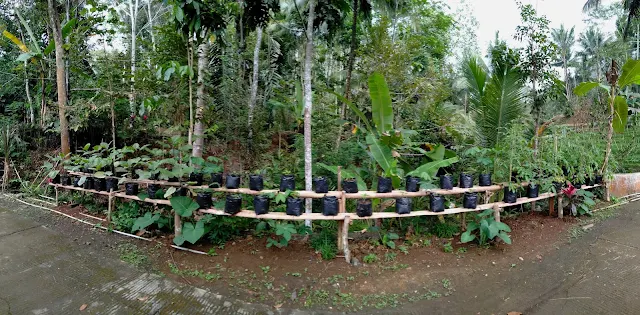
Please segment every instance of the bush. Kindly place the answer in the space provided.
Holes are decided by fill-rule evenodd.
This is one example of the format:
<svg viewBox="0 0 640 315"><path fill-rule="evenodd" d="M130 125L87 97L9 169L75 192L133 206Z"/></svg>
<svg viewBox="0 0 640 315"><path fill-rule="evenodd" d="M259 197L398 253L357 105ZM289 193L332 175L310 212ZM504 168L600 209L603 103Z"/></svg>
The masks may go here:
<svg viewBox="0 0 640 315"><path fill-rule="evenodd" d="M312 248L317 252L319 252L324 260L330 260L336 257L338 249L336 244L337 240L337 234L334 230L328 229L324 229L319 232L314 234L313 235L310 242Z"/></svg>
<svg viewBox="0 0 640 315"><path fill-rule="evenodd" d="M135 202L126 202L122 203L118 203L116 206L116 210L112 214L112 222L114 225L116 230L124 231L128 233L130 232L136 219L141 216L141 208L139 203Z"/></svg>
<svg viewBox="0 0 640 315"><path fill-rule="evenodd" d="M436 236L440 238L451 238L460 231L458 225L446 222L436 222L433 227L433 231Z"/></svg>

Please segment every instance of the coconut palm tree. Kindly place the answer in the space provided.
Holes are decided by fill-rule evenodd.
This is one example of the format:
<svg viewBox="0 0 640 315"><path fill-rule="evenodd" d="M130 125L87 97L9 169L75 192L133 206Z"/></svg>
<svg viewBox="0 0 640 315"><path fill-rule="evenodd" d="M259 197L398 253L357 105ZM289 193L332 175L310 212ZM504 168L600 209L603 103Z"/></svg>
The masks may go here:
<svg viewBox="0 0 640 315"><path fill-rule="evenodd" d="M564 71L566 93L567 101L570 97L571 93L570 82L570 78L568 70L569 65L572 61L573 57L572 47L574 46L575 42L574 27L571 27L571 29L565 29L563 23L560 28L552 30L552 36L554 43L558 46L559 60Z"/></svg>
<svg viewBox="0 0 640 315"><path fill-rule="evenodd" d="M622 3L624 9L627 14L627 20L624 28L623 37L625 40L627 35L629 26L632 18L640 16L640 0L623 0ZM583 7L583 11L586 12L598 8L602 0L587 0Z"/></svg>
<svg viewBox="0 0 640 315"><path fill-rule="evenodd" d="M585 59L595 74L597 81L601 81L602 70L604 66L604 62L603 58L605 46L610 40L605 38L602 32L598 29L592 26L580 35L579 42L583 50L579 54Z"/></svg>

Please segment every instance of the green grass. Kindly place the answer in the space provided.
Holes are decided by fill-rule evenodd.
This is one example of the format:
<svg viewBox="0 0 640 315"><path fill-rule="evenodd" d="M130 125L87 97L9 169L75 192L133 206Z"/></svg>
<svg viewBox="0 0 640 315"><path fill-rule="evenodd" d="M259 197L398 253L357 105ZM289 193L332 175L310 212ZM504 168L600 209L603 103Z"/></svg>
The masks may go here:
<svg viewBox="0 0 640 315"><path fill-rule="evenodd" d="M141 251L136 245L129 243L118 244L118 251L120 255L120 259L125 262L130 264L137 268L145 266L150 263L149 258L146 254Z"/></svg>

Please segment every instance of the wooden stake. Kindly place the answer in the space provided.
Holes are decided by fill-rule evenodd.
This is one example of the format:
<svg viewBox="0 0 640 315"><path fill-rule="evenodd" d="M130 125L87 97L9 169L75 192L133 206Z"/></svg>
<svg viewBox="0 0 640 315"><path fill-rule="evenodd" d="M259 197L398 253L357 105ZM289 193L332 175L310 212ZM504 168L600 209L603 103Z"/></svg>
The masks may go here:
<svg viewBox="0 0 640 315"><path fill-rule="evenodd" d="M562 201L563 199L561 195L558 195L558 199L557 197L558 203L558 218L562 219L563 217L563 210Z"/></svg>
<svg viewBox="0 0 640 315"><path fill-rule="evenodd" d="M342 233L342 237L341 242L342 240L342 245L346 262L350 264L351 262L351 256L348 244L348 233L350 221L350 217L346 216L344 221L340 221L343 222Z"/></svg>
<svg viewBox="0 0 640 315"><path fill-rule="evenodd" d="M555 214L555 202L556 198L552 197L553 198L549 198L549 215L552 216Z"/></svg>
<svg viewBox="0 0 640 315"><path fill-rule="evenodd" d="M337 166L337 190L342 192L339 201L339 213L343 213L346 212L346 200L342 188L341 181L342 183L341 166ZM343 236L343 230L345 225L345 221L338 221L337 237L337 241L338 251L343 251L345 247L342 240Z"/></svg>
<svg viewBox="0 0 640 315"><path fill-rule="evenodd" d="M55 193L55 205L57 206L59 205L58 200L58 187L54 187Z"/></svg>
<svg viewBox="0 0 640 315"><path fill-rule="evenodd" d="M107 226L109 229L111 222L111 217L113 206L113 188L111 188L109 193L108 200L108 211L106 221Z"/></svg>
<svg viewBox="0 0 640 315"><path fill-rule="evenodd" d="M501 222L500 219L500 210L501 208L496 205L493 207L494 213L494 218L496 222Z"/></svg>

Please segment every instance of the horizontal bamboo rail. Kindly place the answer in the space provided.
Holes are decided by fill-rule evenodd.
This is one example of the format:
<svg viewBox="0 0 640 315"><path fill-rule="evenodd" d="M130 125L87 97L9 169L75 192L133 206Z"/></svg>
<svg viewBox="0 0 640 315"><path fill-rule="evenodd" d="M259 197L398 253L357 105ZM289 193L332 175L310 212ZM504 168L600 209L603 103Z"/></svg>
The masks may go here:
<svg viewBox="0 0 640 315"><path fill-rule="evenodd" d="M432 194L445 195L458 195L470 192L480 193L484 192L488 197L494 192L504 189L504 185L494 185L490 186L475 186L471 188L461 188L455 187L451 190L437 189L429 189L416 192L409 192L398 189L388 193L380 193L373 191L363 191L356 193L346 193L342 191L331 191L327 193L316 193L312 191L295 191L298 197L305 198L322 198L326 196L336 196L340 201L340 212L334 216L325 216L320 213L304 213L299 216L294 216L281 212L274 212L258 215L253 210L242 210L235 214L230 214L218 209L200 209L198 213L260 219L287 220L329 220L338 221L341 227L338 239L339 247L344 251L346 260L350 262L350 252L348 246L348 226L350 221L356 220L426 216L437 216L475 212L493 209L496 221L500 221L500 211L504 208L556 197L562 202L562 192L555 192L544 193L535 198L518 198L515 203L499 202L480 204L474 209L464 208L450 208L440 212L435 212L427 210L412 211L407 214L400 214L393 212L374 212L371 216L363 217L358 216L354 213L346 213L345 199L399 198L406 197L412 198L428 196ZM165 199L155 199L147 198L143 200L137 196L124 194L122 190L113 192L90 190L78 187L50 183L56 190L56 198L58 188L68 189L105 195L109 196L109 208L110 210L113 197L121 198L150 203L157 205L171 205L170 201ZM256 191L245 188L232 189L222 188L211 188L211 191L252 195L257 195L273 193L277 194L279 190L268 190ZM191 189L210 188L206 186L184 186L180 183L174 182L147 180L126 180L126 182L132 182L140 184L154 184L170 186L181 186ZM93 177L93 174L70 172L72 175ZM601 186L600 184L591 186L582 186L581 189L589 189ZM558 217L562 218L562 207L558 206ZM180 227L176 225L176 236L180 231ZM527 186L527 183L523 183L519 186Z"/></svg>

